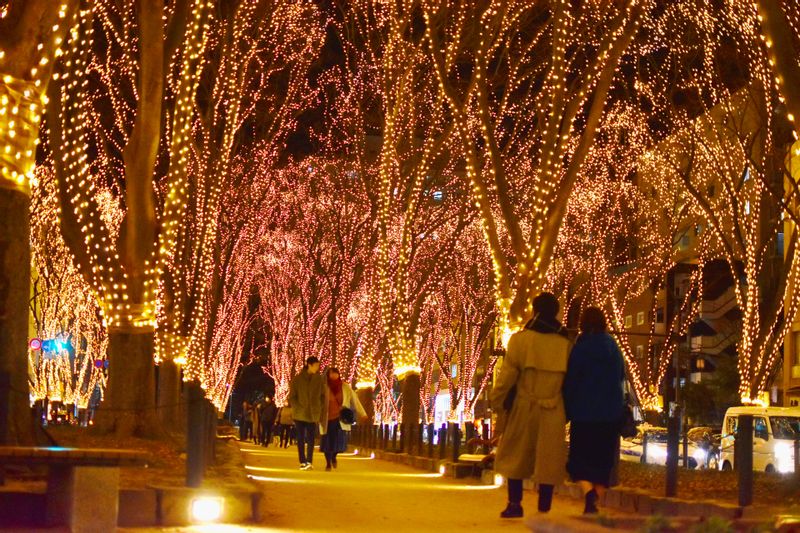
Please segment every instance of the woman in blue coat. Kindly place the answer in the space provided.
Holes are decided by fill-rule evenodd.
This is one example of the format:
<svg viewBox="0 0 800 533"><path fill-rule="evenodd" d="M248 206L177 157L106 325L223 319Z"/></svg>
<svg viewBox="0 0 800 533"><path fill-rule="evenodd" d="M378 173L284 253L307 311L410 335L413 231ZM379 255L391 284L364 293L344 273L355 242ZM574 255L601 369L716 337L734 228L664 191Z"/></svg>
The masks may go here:
<svg viewBox="0 0 800 533"><path fill-rule="evenodd" d="M585 513L598 513L597 502L600 493L611 484L612 472L618 459L620 431L624 405L623 387L624 375L624 362L616 342L606 331L605 317L600 309L590 306L583 313L580 324L580 333L571 352L563 387L563 393L567 418L570 422L570 443L567 470L572 479L580 484L585 494Z"/></svg>

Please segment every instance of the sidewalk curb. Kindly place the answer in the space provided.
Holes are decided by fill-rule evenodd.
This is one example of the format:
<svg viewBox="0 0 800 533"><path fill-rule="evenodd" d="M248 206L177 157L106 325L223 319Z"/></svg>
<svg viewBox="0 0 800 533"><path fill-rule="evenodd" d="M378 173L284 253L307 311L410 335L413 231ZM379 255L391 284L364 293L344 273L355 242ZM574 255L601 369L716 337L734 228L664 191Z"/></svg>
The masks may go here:
<svg viewBox="0 0 800 533"><path fill-rule="evenodd" d="M757 508L746 508L733 504L712 500L690 500L658 496L640 489L616 487L608 490L599 502L603 508L642 517L660 515L669 518L707 519L713 517L721 518L727 521L762 523L766 521L761 519ZM445 477L459 479L472 477L487 485L496 484L498 479L495 472L487 469L475 471L476 465L467 463L456 463L435 458L418 457L403 453L359 447L353 447L362 455L371 455L375 458L410 466L431 472L441 472ZM555 488L556 494L575 500L583 500L583 493L576 483L566 483ZM524 489L535 490L537 485L531 480L525 480Z"/></svg>

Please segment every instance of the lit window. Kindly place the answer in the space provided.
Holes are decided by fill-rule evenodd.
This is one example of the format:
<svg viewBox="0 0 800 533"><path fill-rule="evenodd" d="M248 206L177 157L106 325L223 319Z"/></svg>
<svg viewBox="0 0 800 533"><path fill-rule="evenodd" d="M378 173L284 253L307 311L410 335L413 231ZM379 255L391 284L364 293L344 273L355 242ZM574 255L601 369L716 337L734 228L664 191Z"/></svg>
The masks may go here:
<svg viewBox="0 0 800 533"><path fill-rule="evenodd" d="M638 312L637 315L637 325L641 325L644 324L645 320L645 313L643 312Z"/></svg>
<svg viewBox="0 0 800 533"><path fill-rule="evenodd" d="M439 202L443 201L443 191L437 190L432 193L432 197L434 201Z"/></svg>
<svg viewBox="0 0 800 533"><path fill-rule="evenodd" d="M637 358L642 358L644 354L644 349L643 345L637 345L636 348L636 354Z"/></svg>
<svg viewBox="0 0 800 533"><path fill-rule="evenodd" d="M625 323L624 321L625 327L625 328L629 328L632 327L632 315L627 315L625 318Z"/></svg>

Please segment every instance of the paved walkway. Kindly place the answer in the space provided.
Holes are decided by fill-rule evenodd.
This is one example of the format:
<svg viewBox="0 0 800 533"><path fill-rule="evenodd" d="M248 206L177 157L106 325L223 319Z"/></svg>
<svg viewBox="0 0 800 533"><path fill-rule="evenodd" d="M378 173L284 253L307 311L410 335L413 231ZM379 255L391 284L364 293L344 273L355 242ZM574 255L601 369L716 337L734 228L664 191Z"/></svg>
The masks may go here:
<svg viewBox="0 0 800 533"><path fill-rule="evenodd" d="M537 520L534 495L526 493L523 504L528 514L526 520L501 520L499 514L506 504L506 488L445 479L440 475L422 472L403 465L346 454L340 455L338 470L324 471L325 460L321 454L315 453L315 470L300 472L296 449L267 449L242 443L249 475L262 486L266 497L266 511L262 525L277 531L310 532L370 532L391 531L395 532L532 531L567 531L572 529L565 521L571 521L583 531L594 529L591 525L571 520L583 510L571 500L558 500L546 521Z"/></svg>
<svg viewBox="0 0 800 533"><path fill-rule="evenodd" d="M287 449L265 448L247 443L240 443L248 474L262 489L265 495L265 509L259 525L217 525L170 528L135 528L118 530L127 533L220 533L275 532L311 533L322 532L375 533L388 532L441 533L473 531L478 532L599 532L608 533L612 529L578 519L583 507L573 500L557 498L552 511L546 515L536 513L536 496L526 491L523 502L527 515L525 519L503 520L498 517L506 502L506 488L442 478L439 474L426 473L400 464L347 454L340 455L337 470L326 473L324 457L316 450L314 456L315 470L300 472L296 447Z"/></svg>

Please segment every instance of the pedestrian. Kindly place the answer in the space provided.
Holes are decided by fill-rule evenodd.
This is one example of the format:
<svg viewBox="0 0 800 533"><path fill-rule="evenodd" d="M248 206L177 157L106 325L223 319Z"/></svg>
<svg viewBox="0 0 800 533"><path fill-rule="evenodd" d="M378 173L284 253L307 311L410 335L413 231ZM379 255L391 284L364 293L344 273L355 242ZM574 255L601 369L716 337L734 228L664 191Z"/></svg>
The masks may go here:
<svg viewBox="0 0 800 533"><path fill-rule="evenodd" d="M549 512L551 505L554 486L561 483L566 476L565 414L562 393L562 385L567 366L570 344L565 331L557 319L559 304L554 294L543 292L533 300L534 316L522 330L511 336L492 396L493 409L501 412L507 411L495 461L495 470L507 479L508 501L506 509L501 512L501 518L515 518L524 516L521 504L523 479L533 477L539 489L538 508L540 512Z"/></svg>
<svg viewBox="0 0 800 533"><path fill-rule="evenodd" d="M251 407L250 403L245 399L242 404L242 412L240 424L240 440L244 441L249 439L251 430L250 426L251 422Z"/></svg>
<svg viewBox="0 0 800 533"><path fill-rule="evenodd" d="M315 441L315 432L317 424L321 423L325 398L324 384L319 373L320 362L316 357L312 356L306 360L306 364L299 374L293 378L290 384L289 400L292 405L301 470L308 470L313 469L313 452Z"/></svg>
<svg viewBox="0 0 800 533"><path fill-rule="evenodd" d="M326 471L337 468L337 455L346 449L347 437L357 417L363 420L367 417L366 412L349 384L343 382L337 368L331 367L326 372L326 397L323 420L328 421L320 426L322 436L320 449L325 454L326 462Z"/></svg>
<svg viewBox="0 0 800 533"><path fill-rule="evenodd" d="M260 419L261 421L261 412L263 408L263 398L258 398L254 404L252 408L252 423L253 427L252 434L253 440L255 444L260 444L261 428Z"/></svg>
<svg viewBox="0 0 800 533"><path fill-rule="evenodd" d="M253 407L256 407L252 403L248 402L247 405L247 411L245 411L245 419L248 423L244 426L248 429L245 435L245 440L251 440L253 437Z"/></svg>
<svg viewBox="0 0 800 533"><path fill-rule="evenodd" d="M580 333L572 350L563 389L567 417L570 422L570 443L567 470L571 478L581 486L585 499L584 514L598 513L597 501L607 487L611 486L613 473L619 458L620 431L624 407L624 361L615 340L606 331L606 323L603 311L593 306L583 311L580 323Z"/></svg>
<svg viewBox="0 0 800 533"><path fill-rule="evenodd" d="M265 447L268 447L272 439L273 427L277 413L277 410L271 397L266 396L262 405L260 413L260 430L261 432L259 438L260 444Z"/></svg>
<svg viewBox="0 0 800 533"><path fill-rule="evenodd" d="M278 419L280 424L280 447L286 448L291 444L292 436L291 434L294 427L293 413L291 405L287 403L287 405L281 407Z"/></svg>

